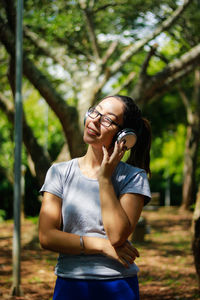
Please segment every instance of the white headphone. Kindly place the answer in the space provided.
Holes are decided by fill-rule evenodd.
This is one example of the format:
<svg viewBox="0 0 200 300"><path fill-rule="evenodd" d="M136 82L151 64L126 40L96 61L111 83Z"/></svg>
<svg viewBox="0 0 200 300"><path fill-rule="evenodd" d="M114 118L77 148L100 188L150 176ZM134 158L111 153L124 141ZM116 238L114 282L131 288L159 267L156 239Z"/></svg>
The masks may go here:
<svg viewBox="0 0 200 300"><path fill-rule="evenodd" d="M129 128L125 128L125 129L120 130L114 138L114 143L116 139L118 143L122 141L124 141L124 145L125 145L128 151L130 149L136 144L137 140L137 136L134 130Z"/></svg>

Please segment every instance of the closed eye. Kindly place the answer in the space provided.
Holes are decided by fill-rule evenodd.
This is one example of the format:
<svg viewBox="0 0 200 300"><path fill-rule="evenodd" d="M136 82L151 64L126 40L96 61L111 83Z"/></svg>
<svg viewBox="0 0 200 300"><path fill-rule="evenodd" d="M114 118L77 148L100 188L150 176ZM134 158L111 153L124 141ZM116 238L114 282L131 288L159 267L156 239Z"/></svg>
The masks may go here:
<svg viewBox="0 0 200 300"><path fill-rule="evenodd" d="M106 116L103 116L103 119L106 121L108 121L112 123L113 121L113 120Z"/></svg>

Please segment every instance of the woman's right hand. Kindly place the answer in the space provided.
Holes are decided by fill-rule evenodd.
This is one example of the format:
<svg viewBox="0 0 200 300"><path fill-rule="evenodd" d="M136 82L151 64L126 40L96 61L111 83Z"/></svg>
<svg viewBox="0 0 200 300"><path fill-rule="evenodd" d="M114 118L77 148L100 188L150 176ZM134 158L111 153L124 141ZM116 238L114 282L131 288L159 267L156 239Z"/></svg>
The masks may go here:
<svg viewBox="0 0 200 300"><path fill-rule="evenodd" d="M128 241L127 241L122 245L118 247L113 247L110 242L108 239L104 240L104 244L102 248L103 252L103 254L117 260L118 261L127 268L129 267L129 264L132 264L136 258L137 257L139 257L139 253L137 249Z"/></svg>

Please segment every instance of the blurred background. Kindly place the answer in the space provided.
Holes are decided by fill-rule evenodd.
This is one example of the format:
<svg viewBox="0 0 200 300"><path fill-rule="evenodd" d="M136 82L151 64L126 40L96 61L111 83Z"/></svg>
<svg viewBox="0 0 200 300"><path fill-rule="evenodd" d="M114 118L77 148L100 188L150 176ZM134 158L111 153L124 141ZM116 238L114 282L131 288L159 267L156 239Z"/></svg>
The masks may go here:
<svg viewBox="0 0 200 300"><path fill-rule="evenodd" d="M172 290L184 285L183 281L189 282L190 288L195 279L194 270L190 268L194 261L200 289L200 106L200 37L199 32L200 4L199 0L156 1L144 0L76 0L25 0L23 12L23 82L22 86L23 108L23 137L21 178L22 204L21 208L23 240L22 246L30 252L22 252L25 273L24 278L29 278L29 284L45 284L43 299L48 299L52 296L46 292L54 281L47 282L48 267L56 264L56 258L45 251L42 258L39 248L37 233L38 216L41 204L40 188L43 184L46 173L52 163L65 161L84 154L86 150L82 137L85 111L106 95L120 94L131 96L142 110L144 116L151 121L152 129L151 172L150 183L153 199L145 209L136 233L132 241L138 243L143 259L138 263L143 267L142 280L149 289L142 288L143 299L189 299L197 299L196 286L190 291L190 295L186 297L187 284L185 286L184 297L180 296L181 290ZM13 213L14 159L15 80L16 1L1 0L0 5L0 214L2 259L1 264L2 281L6 291L9 286L11 271L11 236ZM30 278L27 255L31 255L38 267L39 277ZM152 294L152 279L156 291L160 290L158 295ZM164 282L158 290L158 275ZM41 274L41 260L46 268ZM30 299L42 299L40 294L35 296ZM171 292L167 298L166 285ZM155 263L151 269L152 257ZM177 278L183 278L177 285ZM165 266L165 275L161 270ZM168 255L169 261L163 259ZM152 276L150 269L155 271Z"/></svg>

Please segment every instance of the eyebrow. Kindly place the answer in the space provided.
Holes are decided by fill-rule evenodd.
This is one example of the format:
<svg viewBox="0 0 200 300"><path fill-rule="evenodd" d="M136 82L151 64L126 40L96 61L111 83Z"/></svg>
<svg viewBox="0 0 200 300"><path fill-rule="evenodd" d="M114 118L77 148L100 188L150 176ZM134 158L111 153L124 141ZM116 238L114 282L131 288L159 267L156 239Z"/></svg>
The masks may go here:
<svg viewBox="0 0 200 300"><path fill-rule="evenodd" d="M115 117L116 117L117 121L118 120L118 116L113 113L109 112L104 115L109 115L107 114L112 115ZM99 106L102 110L102 107L99 103L97 106Z"/></svg>

